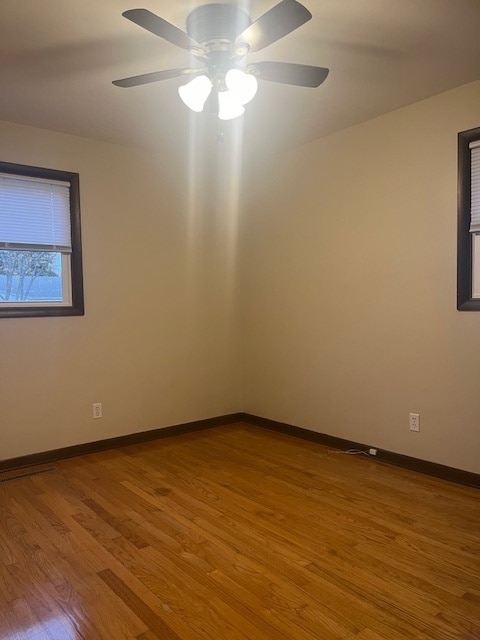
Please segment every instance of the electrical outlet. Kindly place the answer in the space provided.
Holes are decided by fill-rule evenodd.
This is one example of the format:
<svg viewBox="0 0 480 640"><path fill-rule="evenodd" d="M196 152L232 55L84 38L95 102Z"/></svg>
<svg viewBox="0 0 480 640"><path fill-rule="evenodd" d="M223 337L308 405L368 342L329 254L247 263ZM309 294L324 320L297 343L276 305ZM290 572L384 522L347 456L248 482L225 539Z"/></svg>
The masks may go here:
<svg viewBox="0 0 480 640"><path fill-rule="evenodd" d="M102 403L94 403L93 406L93 418L96 419L102 418Z"/></svg>
<svg viewBox="0 0 480 640"><path fill-rule="evenodd" d="M369 448L369 452L368 450L369 455L374 456L378 455L377 454L377 449L375 448Z"/></svg>
<svg viewBox="0 0 480 640"><path fill-rule="evenodd" d="M410 413L410 419L409 423L410 427L410 431L419 432L420 430L420 415L416 413Z"/></svg>

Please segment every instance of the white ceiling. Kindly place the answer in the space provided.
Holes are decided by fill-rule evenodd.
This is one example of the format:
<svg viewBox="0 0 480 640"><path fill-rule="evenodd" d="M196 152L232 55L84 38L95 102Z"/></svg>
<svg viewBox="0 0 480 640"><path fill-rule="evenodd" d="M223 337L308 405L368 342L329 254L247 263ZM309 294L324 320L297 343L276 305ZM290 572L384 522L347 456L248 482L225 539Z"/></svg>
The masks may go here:
<svg viewBox="0 0 480 640"><path fill-rule="evenodd" d="M0 29L0 119L115 142L158 147L171 156L178 155L191 144L193 130L216 139L223 129L225 137L239 124L221 124L210 114L191 115L177 97L178 79L127 89L115 88L110 81L119 78L189 64L188 53L152 35L121 16L126 9L142 6L184 29L186 15L202 1L121 0L1 0ZM240 124L246 153L265 153L319 137L446 90L480 78L480 0L304 0L314 19L283 39L261 51L251 55L249 61L280 60L329 67L331 74L317 90L263 82ZM255 19L276 4L276 0L241 0L237 3Z"/></svg>

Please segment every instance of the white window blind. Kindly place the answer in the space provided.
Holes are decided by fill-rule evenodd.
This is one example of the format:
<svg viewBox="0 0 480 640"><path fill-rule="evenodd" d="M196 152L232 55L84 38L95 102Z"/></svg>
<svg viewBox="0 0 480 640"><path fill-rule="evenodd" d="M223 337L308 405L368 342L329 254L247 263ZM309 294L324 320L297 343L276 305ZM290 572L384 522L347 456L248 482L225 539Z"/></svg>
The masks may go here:
<svg viewBox="0 0 480 640"><path fill-rule="evenodd" d="M0 174L0 249L15 249L71 252L70 204L69 183L5 174Z"/></svg>
<svg viewBox="0 0 480 640"><path fill-rule="evenodd" d="M470 233L480 233L480 140L470 143L471 159L471 216Z"/></svg>

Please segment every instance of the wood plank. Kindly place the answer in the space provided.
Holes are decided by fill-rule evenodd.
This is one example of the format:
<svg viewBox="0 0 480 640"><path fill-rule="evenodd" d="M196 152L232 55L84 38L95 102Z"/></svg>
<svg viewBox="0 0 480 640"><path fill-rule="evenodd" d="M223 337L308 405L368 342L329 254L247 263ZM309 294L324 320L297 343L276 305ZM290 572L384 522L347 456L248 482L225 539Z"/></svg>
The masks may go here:
<svg viewBox="0 0 480 640"><path fill-rule="evenodd" d="M158 614L154 611L124 583L114 572L109 569L105 569L98 574L105 583L129 608L140 619L144 622L150 631L163 640L181 640L179 636L170 628Z"/></svg>
<svg viewBox="0 0 480 640"><path fill-rule="evenodd" d="M51 640L62 636L90 640L253 640L467 640L480 636L480 511L478 490L333 451L322 445L240 423L60 461L56 472L0 484L0 636L13 640Z"/></svg>

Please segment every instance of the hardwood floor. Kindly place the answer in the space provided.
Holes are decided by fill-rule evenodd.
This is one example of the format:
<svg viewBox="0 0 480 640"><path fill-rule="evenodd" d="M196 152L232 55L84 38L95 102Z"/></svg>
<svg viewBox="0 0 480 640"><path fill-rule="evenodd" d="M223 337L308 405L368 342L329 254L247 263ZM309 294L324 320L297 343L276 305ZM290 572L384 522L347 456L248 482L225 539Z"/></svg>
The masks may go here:
<svg viewBox="0 0 480 640"><path fill-rule="evenodd" d="M480 516L479 491L384 465L361 456L347 456L316 444L242 424L238 424L61 461L54 472L0 483L0 640L353 640L480 640Z"/></svg>

